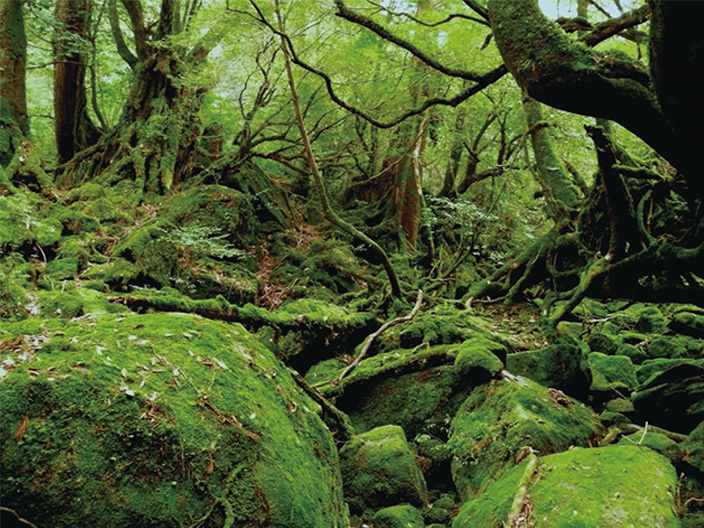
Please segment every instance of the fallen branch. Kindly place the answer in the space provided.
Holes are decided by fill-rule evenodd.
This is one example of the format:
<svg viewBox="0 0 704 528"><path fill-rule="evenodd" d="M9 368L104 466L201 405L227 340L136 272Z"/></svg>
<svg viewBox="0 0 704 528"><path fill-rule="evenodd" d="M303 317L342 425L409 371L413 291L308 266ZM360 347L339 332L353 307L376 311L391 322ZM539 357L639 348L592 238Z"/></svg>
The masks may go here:
<svg viewBox="0 0 704 528"><path fill-rule="evenodd" d="M398 317L385 323L377 330L368 337L361 351L355 359L340 375L337 379L330 382L334 385L339 385L342 381L361 361L366 355L373 341L387 329L398 324L411 321L419 311L422 302L423 294L423 290L418 290L416 302L414 307L410 314L406 316Z"/></svg>
<svg viewBox="0 0 704 528"><path fill-rule="evenodd" d="M309 385L299 373L288 367L288 372L303 391L314 401L321 406L322 412L322 419L331 431L336 440L341 444L349 440L354 433L354 431L348 417L338 409L315 388ZM337 435L334 428L330 425L337 425Z"/></svg>

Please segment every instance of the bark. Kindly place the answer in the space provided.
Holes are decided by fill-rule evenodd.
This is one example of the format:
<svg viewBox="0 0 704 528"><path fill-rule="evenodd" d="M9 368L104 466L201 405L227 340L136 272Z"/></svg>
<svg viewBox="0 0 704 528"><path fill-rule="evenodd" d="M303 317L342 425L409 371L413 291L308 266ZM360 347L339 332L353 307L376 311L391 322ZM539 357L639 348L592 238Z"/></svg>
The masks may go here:
<svg viewBox="0 0 704 528"><path fill-rule="evenodd" d="M29 121L27 113L25 76L27 57L27 45L22 5L24 0L1 0L0 5L0 165L7 166L20 143L22 138L29 135Z"/></svg>
<svg viewBox="0 0 704 528"><path fill-rule="evenodd" d="M523 107L532 144L536 166L535 174L548 199L548 211L553 220L557 222L569 216L570 213L576 211L580 204L578 188L574 185L565 166L555 152L549 132L549 125L543 120L540 103L524 94Z"/></svg>
<svg viewBox="0 0 704 528"><path fill-rule="evenodd" d="M218 41L226 24L216 24L216 30L208 33L190 50L170 45L167 36L158 43L147 41L140 1L136 0L122 0L131 20L138 60L130 93L118 123L110 132L103 135L98 143L76 155L62 167L56 181L63 187L71 187L91 179L111 186L123 179L134 179L145 193L169 193L194 174L204 133L199 114L200 104L205 89L194 89L182 81L186 68L198 68ZM177 0L163 0L158 25L158 33L178 30L178 4Z"/></svg>
<svg viewBox="0 0 704 528"><path fill-rule="evenodd" d="M73 157L75 153L87 148L98 140L100 133L88 115L85 81L86 71L86 52L78 47L80 42L87 45L88 25L91 8L91 0L58 0L56 6L56 16L61 26L55 38L54 51L54 104L56 144L59 164L65 163Z"/></svg>

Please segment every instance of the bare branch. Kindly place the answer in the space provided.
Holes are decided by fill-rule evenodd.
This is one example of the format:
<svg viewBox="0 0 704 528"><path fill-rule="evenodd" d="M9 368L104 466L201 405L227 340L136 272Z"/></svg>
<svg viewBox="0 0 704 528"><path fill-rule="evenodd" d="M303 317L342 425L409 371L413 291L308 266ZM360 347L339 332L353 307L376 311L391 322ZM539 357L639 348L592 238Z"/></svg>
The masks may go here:
<svg viewBox="0 0 704 528"><path fill-rule="evenodd" d="M486 19L474 17L467 15L457 13L449 15L443 19L437 22L429 23L421 20L408 13L402 12L396 12L391 10L387 7L369 0L366 1L372 5L392 15L404 17L420 25L427 27L437 27L458 18L473 21L488 26L490 26Z"/></svg>

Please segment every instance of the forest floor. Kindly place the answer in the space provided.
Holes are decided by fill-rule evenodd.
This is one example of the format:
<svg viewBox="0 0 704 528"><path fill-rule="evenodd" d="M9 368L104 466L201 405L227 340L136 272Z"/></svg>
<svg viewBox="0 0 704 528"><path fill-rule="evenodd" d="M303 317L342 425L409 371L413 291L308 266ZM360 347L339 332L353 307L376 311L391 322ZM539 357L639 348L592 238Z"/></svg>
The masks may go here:
<svg viewBox="0 0 704 528"><path fill-rule="evenodd" d="M461 303L462 287L426 291L415 314L416 290L430 287L407 255L392 256L407 297L394 300L386 290L384 273L361 258L359 250L324 224L303 223L300 208L279 215L237 190L219 185L197 185L149 205L127 180L111 188L87 183L68 192L42 195L22 188L0 193L0 358L3 527L7 526L374 527L704 527L704 310L691 305L661 305L586 298L549 340L536 326L541 314L536 304ZM377 334L384 322L407 318ZM366 355L354 369L348 368L364 348Z"/></svg>

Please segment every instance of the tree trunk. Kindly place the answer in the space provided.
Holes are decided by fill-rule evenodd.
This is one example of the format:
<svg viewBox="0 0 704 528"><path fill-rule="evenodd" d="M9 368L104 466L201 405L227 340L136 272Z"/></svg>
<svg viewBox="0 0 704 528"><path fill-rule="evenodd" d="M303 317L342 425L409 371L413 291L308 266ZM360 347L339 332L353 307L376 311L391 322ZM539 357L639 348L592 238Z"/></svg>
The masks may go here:
<svg viewBox="0 0 704 528"><path fill-rule="evenodd" d="M24 0L1 0L0 5L0 165L7 166L23 137L29 136L29 122L27 112L26 97L25 76L27 57L27 46L22 5Z"/></svg>
<svg viewBox="0 0 704 528"><path fill-rule="evenodd" d="M74 154L96 143L100 134L87 113L87 101L85 84L88 25L91 9L91 0L58 0L56 6L56 16L61 26L57 32L54 44L54 98L56 143L59 164L63 164L72 158ZM85 45L86 49L80 49Z"/></svg>
<svg viewBox="0 0 704 528"><path fill-rule="evenodd" d="M542 118L541 104L524 93L523 107L535 157L536 169L535 173L538 181L545 193L548 201L548 212L556 223L565 218L572 212L576 211L580 205L579 191L572 181L564 165L554 151L551 138L548 130L549 126Z"/></svg>
<svg viewBox="0 0 704 528"><path fill-rule="evenodd" d="M209 51L218 41L211 35L205 35L206 44L200 42L189 51L170 46L165 36L181 27L175 21L179 19L178 1L163 0L157 34L164 37L156 46L146 40L141 5L137 0L122 0L133 23L138 61L135 65L135 75L127 102L117 125L91 148L79 153L66 164L57 181L62 187L71 187L93 178L109 186L125 179L133 179L141 190L150 193L169 193L191 176L199 153L199 143L203 136L203 129L199 115L200 103L204 90L194 89L182 81L186 68L196 67L205 60Z"/></svg>

